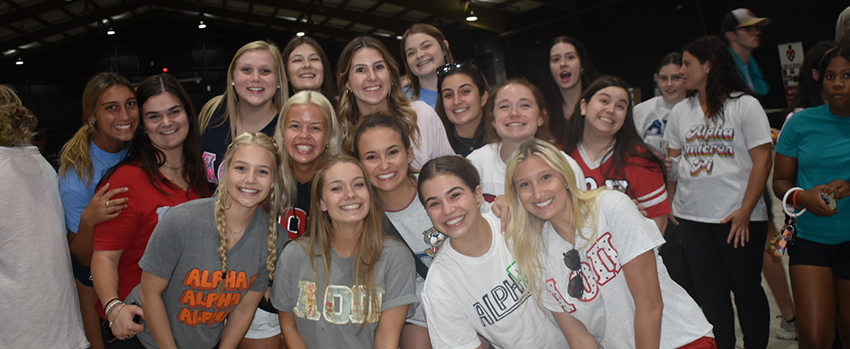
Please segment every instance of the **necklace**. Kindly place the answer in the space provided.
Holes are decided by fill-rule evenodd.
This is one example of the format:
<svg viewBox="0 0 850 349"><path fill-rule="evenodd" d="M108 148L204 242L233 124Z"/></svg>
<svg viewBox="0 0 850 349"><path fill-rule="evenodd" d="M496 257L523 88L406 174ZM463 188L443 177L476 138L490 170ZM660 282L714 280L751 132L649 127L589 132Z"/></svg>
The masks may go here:
<svg viewBox="0 0 850 349"><path fill-rule="evenodd" d="M174 170L179 170L183 168L183 165L181 165L177 167L168 166L168 165L164 163L162 166L163 167L167 169Z"/></svg>
<svg viewBox="0 0 850 349"><path fill-rule="evenodd" d="M470 150L468 151L473 151L476 140L475 138L471 138L472 141L471 144L464 141L464 138L458 135L456 131L453 133L455 137L463 146L468 148Z"/></svg>

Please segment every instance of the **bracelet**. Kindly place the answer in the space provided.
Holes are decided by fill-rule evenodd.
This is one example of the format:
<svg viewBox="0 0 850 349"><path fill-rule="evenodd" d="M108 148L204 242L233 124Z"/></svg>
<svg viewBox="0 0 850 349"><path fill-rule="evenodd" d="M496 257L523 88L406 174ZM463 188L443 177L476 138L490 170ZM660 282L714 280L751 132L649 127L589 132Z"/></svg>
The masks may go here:
<svg viewBox="0 0 850 349"><path fill-rule="evenodd" d="M116 314L112 321L111 319L109 322L109 327L111 328L115 319L117 319L118 316L125 305L126 304L122 303L116 312ZM108 316L107 317L108 319Z"/></svg>
<svg viewBox="0 0 850 349"><path fill-rule="evenodd" d="M802 208L798 206L796 202L797 195L801 190L795 190L792 197L792 202L795 209L799 210Z"/></svg>
<svg viewBox="0 0 850 349"><path fill-rule="evenodd" d="M116 309L118 306L119 305L123 305L124 303L119 300L112 303L111 304L105 312L104 315L108 317L112 310Z"/></svg>
<svg viewBox="0 0 850 349"><path fill-rule="evenodd" d="M118 298L113 298L104 304L104 314L108 314L110 310L114 307L114 303L112 302L119 301L120 303L120 299Z"/></svg>

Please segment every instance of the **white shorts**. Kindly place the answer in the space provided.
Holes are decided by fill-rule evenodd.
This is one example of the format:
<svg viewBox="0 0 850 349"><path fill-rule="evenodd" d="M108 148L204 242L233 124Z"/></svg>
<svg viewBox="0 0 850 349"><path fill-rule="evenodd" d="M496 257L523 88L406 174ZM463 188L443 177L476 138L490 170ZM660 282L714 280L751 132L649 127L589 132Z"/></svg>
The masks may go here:
<svg viewBox="0 0 850 349"><path fill-rule="evenodd" d="M255 311L255 315L248 331L245 336L245 338L254 339L261 339L273 337L281 334L281 330L279 322L279 318L277 313L270 313L259 308Z"/></svg>

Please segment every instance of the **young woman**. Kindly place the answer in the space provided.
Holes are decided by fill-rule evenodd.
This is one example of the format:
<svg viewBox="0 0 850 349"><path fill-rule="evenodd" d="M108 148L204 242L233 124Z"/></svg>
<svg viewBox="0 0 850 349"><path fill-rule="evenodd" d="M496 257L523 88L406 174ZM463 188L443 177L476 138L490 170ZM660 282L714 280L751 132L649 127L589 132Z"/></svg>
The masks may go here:
<svg viewBox="0 0 850 349"><path fill-rule="evenodd" d="M296 36L287 43L282 52L282 56L285 60L286 74L289 78L290 89L290 95L305 90L319 91L325 96L330 99L336 98L338 93L336 82L332 70L332 66L321 46L314 39L307 37L298 37Z"/></svg>
<svg viewBox="0 0 850 349"><path fill-rule="evenodd" d="M171 208L161 220L152 235L147 250L138 265L143 269L141 283L130 294L126 301L139 304L144 310L144 318L147 325L137 336L147 348L236 348L247 331L258 304L268 288L269 281L274 275L275 262L280 244L277 238L276 208L281 206L277 200L280 187L280 175L277 169L280 164L280 157L271 138L261 133L245 133L236 138L228 148L224 160L225 168L214 198L196 200ZM270 214L258 208L261 203L271 208ZM120 309L131 305L118 305L119 316L128 311Z"/></svg>
<svg viewBox="0 0 850 349"><path fill-rule="evenodd" d="M661 143L670 113L674 105L686 98L686 92L680 71L682 63L681 52L672 52L665 55L658 63L655 74L657 85L662 95L654 97L634 106L634 123L638 134L650 148L663 158L668 154L661 154Z"/></svg>
<svg viewBox="0 0 850 349"><path fill-rule="evenodd" d="M846 251L850 240L845 232L850 220L846 197L850 191L850 185L846 180L846 169L850 162L850 155L847 151L850 140L846 136L850 129L850 46L840 46L825 54L818 70L822 83L826 105L806 109L797 113L787 123L777 145L773 187L777 196L788 196L795 208L808 210L797 219L796 238L789 248L791 281L796 308L800 347L813 348L832 348L837 324L841 339L845 346L850 335L850 305L845 296L850 288L850 276ZM836 206L832 210L823 199L824 195L835 200Z"/></svg>
<svg viewBox="0 0 850 349"><path fill-rule="evenodd" d="M719 38L704 36L685 45L681 72L690 97L674 106L664 137L669 141L669 156L679 163L675 178L668 182L668 191L673 198L673 214L680 223L677 227L705 316L713 326L719 348L734 348L736 339L730 292L733 292L746 347L763 348L767 346L769 325L769 308L761 282L764 241L767 233L767 215L762 195L771 164L771 137L765 113L758 101L747 93L748 89L740 77L727 47Z"/></svg>
<svg viewBox="0 0 850 349"><path fill-rule="evenodd" d="M548 112L542 107L543 101L541 93L535 86L523 78L512 78L499 85L493 92L491 104L493 121L486 124L488 136L496 141L472 152L468 158L478 171L481 179L481 185L485 201L492 202L497 196L505 194L505 163L510 155L522 143L535 138L546 140L551 139L547 125L548 121ZM583 174L577 163L571 158L564 154L577 173Z"/></svg>
<svg viewBox="0 0 850 349"><path fill-rule="evenodd" d="M542 84L546 103L545 107L550 112L550 120L549 129L557 144L563 144L566 140L565 132L567 120L571 117L580 100L583 89L599 76L598 72L590 60L586 50L576 39L568 36L561 36L556 38L551 42L547 59L549 68Z"/></svg>
<svg viewBox="0 0 850 349"><path fill-rule="evenodd" d="M97 184L108 170L122 160L127 154L126 145L134 135L139 119L139 112L134 88L128 80L115 73L99 73L88 82L83 92L82 103L83 125L69 142L64 145L60 154L59 189L62 200L79 300L87 337L93 348L103 348L100 321L97 311L97 295L94 289L89 268L92 255L94 229L95 225L115 217L126 207L127 198L113 198L116 194L126 192L128 188L106 184L96 193Z"/></svg>
<svg viewBox="0 0 850 349"><path fill-rule="evenodd" d="M407 93L411 100L419 100L424 102L435 109L440 92L438 88L438 79L437 72L439 68L446 64L454 61L448 42L439 29L429 24L417 23L405 32L401 41L401 52L410 83Z"/></svg>
<svg viewBox="0 0 850 349"><path fill-rule="evenodd" d="M54 169L31 143L38 120L23 104L12 88L6 85L0 85L0 134L0 179L5 187L0 192L0 229L2 236L0 246L0 264L3 270L0 274L0 291L4 299L0 306L0 343L11 348L53 348L76 349L88 347L73 279L67 237L68 232L63 220L63 209Z"/></svg>
<svg viewBox="0 0 850 349"><path fill-rule="evenodd" d="M417 195L416 176L417 171L410 166L413 156L410 140L401 123L396 119L386 115L374 115L360 123L355 134L355 151L364 167L368 180L375 189L391 226L390 231L404 241L413 253L416 267L416 294L419 299L427 275L427 271L446 236L434 228L420 201L416 200ZM425 317L421 305L416 305L414 315L407 320L403 330L400 345L402 349L419 348L431 348Z"/></svg>
<svg viewBox="0 0 850 349"><path fill-rule="evenodd" d="M602 190L574 190L582 183L555 147L540 140L532 140L520 146L509 159L507 180L511 189L506 195L511 217L506 235L517 262L517 272L528 279L527 295L539 296L545 308L555 313L563 329L567 324L561 321L567 313L581 321L603 348L715 348L711 325L699 313L699 308L683 289L670 279L655 251L664 241L656 226L642 216L628 197L616 191Z"/></svg>
<svg viewBox="0 0 850 349"><path fill-rule="evenodd" d="M133 321L135 315L143 316L140 307L121 302L140 281L142 272L138 265L150 237L159 219L171 207L206 195L206 188L200 138L191 101L177 79L167 73L146 78L137 90L142 117L137 133L131 142L129 156L104 176L103 182L110 182L117 186L127 186L129 191L115 196L127 198L126 207L113 219L100 223L95 227L94 248L92 259L92 276L99 300L98 312L118 340L128 340L145 327ZM136 347L131 343L122 343L121 347Z"/></svg>
<svg viewBox="0 0 850 349"><path fill-rule="evenodd" d="M337 77L338 85L346 90L340 92L338 113L343 127L345 143L343 149L353 149L353 139L350 135L359 121L369 115L378 112L386 113L400 119L411 136L414 147L413 167L418 168L428 160L437 156L454 154L448 141L444 127L434 110L422 101L409 102L401 88L398 65L384 45L373 37L361 36L350 42L342 51L337 68Z"/></svg>
<svg viewBox="0 0 850 349"><path fill-rule="evenodd" d="M664 231L668 220L667 216L671 211L667 196L663 161L649 150L633 127L632 102L628 84L622 79L605 75L590 84L584 92L577 113L568 122L566 133L568 142L562 144L563 150L576 160L583 170L588 189L606 187L623 192L643 206L660 231Z"/></svg>
<svg viewBox="0 0 850 349"><path fill-rule="evenodd" d="M469 63L449 63L437 69L438 82L437 87L439 93L437 101L436 110L447 132L448 139L455 153L466 157L473 151L487 144L485 125L491 122L488 110L486 106L490 96L490 87L486 79L476 66Z"/></svg>
<svg viewBox="0 0 850 349"><path fill-rule="evenodd" d="M313 91L301 91L292 96L284 106L282 112L285 118L279 123L275 137L282 159L280 171L283 175L283 194L292 207L284 209L280 222L288 232L290 239L294 239L306 232L311 203L311 189L314 176L323 159L341 152L342 142L340 126L331 102L323 94Z"/></svg>
<svg viewBox="0 0 850 349"><path fill-rule="evenodd" d="M274 135L280 109L289 97L286 74L280 52L275 44L263 41L255 41L245 45L238 50L228 68L227 77L227 88L224 94L212 98L202 109L199 116L199 128L203 136L203 158L206 168L207 181L214 187L223 169L223 158L228 146L235 137L245 132L263 132L270 137Z"/></svg>
<svg viewBox="0 0 850 349"><path fill-rule="evenodd" d="M409 251L401 242L386 237L382 224L380 203L359 162L348 155L338 154L327 159L317 171L313 184L312 213L307 234L284 247L278 266L272 293L272 301L279 310L281 329L288 348L398 348L401 333L410 305L417 302L414 292L414 267Z"/></svg>
<svg viewBox="0 0 850 349"><path fill-rule="evenodd" d="M482 214L480 210L483 199L478 173L469 161L459 156L445 156L431 160L423 167L418 185L420 202L425 208L435 228L450 237L442 246L439 256L432 264L421 296L432 346L436 348L487 348L486 344L479 338L479 334L491 343L501 348L565 348L569 337L572 348L589 348L580 343L579 337L596 344L580 323L574 320L561 333L551 313L544 311L524 290L529 285L516 268L516 264L500 232L500 220L490 213Z"/></svg>

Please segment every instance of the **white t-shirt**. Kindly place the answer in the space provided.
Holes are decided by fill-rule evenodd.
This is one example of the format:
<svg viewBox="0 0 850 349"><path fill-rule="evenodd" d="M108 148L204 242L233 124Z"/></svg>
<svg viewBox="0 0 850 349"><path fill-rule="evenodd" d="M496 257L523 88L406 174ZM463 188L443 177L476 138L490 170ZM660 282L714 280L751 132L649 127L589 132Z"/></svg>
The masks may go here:
<svg viewBox="0 0 850 349"><path fill-rule="evenodd" d="M594 240L589 242L576 233L576 243L582 263L582 274L584 278L584 293L580 299L572 298L567 291L567 285L576 272L569 269L564 263L564 253L573 249L573 245L563 239L554 229L549 222L545 223L542 234L545 248L543 277L545 288L541 297L546 308L551 311L564 311L581 321L604 348L635 348L634 320L635 304L622 267L636 257L648 251L653 251L663 302L660 348L677 348L705 336L713 337L712 328L697 305L684 290L670 278L662 261L654 249L663 244L664 240L654 222L642 216L627 195L614 191L605 191L598 196L596 232ZM588 228L583 228L583 234L588 238L594 233Z"/></svg>
<svg viewBox="0 0 850 349"><path fill-rule="evenodd" d="M411 164L414 168L419 169L429 160L444 155L454 155L455 153L448 140L446 131L442 122L435 110L423 101L417 100L410 103L411 107L417 113L417 123L420 133L420 147L414 146L414 158Z"/></svg>
<svg viewBox="0 0 850 349"><path fill-rule="evenodd" d="M0 346L8 348L88 348L89 344L85 336L76 289L73 277L66 229L56 173L35 146L19 147L0 146L0 176L3 182L3 188L0 192L0 296Z"/></svg>
<svg viewBox="0 0 850 349"><path fill-rule="evenodd" d="M484 197L487 202L492 202L497 196L506 194L505 193L506 163L501 159L500 152L503 143L500 142L488 144L472 152L467 158L478 170L480 178L480 185L483 191ZM577 162L564 152L560 152L570 165L575 174L580 186L584 186L584 174Z"/></svg>
<svg viewBox="0 0 850 349"><path fill-rule="evenodd" d="M719 223L725 218L741 206L753 165L749 150L772 141L767 117L762 107L756 99L748 95L744 95L738 98L728 98L723 107L724 120L721 125L719 118L713 118L708 125L696 94L675 105L664 136L669 142L670 149L682 149L682 154L678 168L679 172L677 189L673 203L673 212L675 216L705 223ZM751 221L763 221L768 220L764 201L761 196L750 217ZM741 93L732 93L735 97Z"/></svg>
<svg viewBox="0 0 850 349"><path fill-rule="evenodd" d="M430 268L435 256L447 237L435 228L423 206L415 195L410 204L401 211L385 211L387 216L398 231L404 241L416 254L415 258L420 259L424 265ZM425 316L421 306L421 294L426 280L417 274L415 294L420 301L415 307L415 314L406 321L421 326L426 327Z"/></svg>
<svg viewBox="0 0 850 349"><path fill-rule="evenodd" d="M661 151L660 142L663 137L670 113L674 105L667 102L661 96L657 96L641 103L637 105L633 108L633 114L636 130L646 144L655 148Z"/></svg>
<svg viewBox="0 0 850 349"><path fill-rule="evenodd" d="M567 341L550 312L541 309L531 297L521 297L527 283L516 281L518 269L501 233L499 219L488 213L482 214L489 224L492 235L490 249L481 257L470 257L461 254L451 247L451 239L447 240L431 267L422 296L423 306L426 312L431 344L434 348L476 348L480 345L479 334L486 338L494 347L501 348L568 348Z"/></svg>

